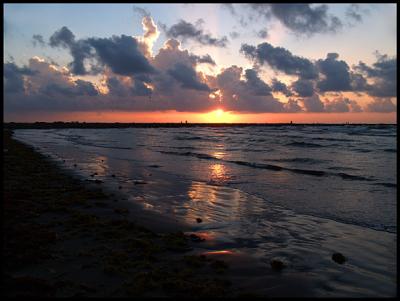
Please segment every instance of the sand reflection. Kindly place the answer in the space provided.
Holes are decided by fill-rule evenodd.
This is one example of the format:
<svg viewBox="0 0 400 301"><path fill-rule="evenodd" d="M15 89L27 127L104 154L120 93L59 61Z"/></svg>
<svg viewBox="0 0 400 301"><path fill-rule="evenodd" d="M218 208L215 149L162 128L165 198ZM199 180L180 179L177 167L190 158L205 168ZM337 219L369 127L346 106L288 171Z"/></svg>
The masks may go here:
<svg viewBox="0 0 400 301"><path fill-rule="evenodd" d="M106 156L98 155L93 158L92 159L90 163L88 163L88 169L91 173L101 177L103 177L107 175L107 171L109 168L108 163L108 159Z"/></svg>

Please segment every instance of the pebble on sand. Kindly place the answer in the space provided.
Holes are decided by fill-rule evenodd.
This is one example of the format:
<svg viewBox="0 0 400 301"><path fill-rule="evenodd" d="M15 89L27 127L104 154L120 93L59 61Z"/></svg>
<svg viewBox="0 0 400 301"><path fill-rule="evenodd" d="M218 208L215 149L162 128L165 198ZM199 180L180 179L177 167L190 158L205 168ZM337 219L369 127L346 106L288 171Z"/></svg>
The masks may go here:
<svg viewBox="0 0 400 301"><path fill-rule="evenodd" d="M346 257L343 254L339 253L334 253L332 256L332 260L336 262L337 263L342 264L346 261Z"/></svg>
<svg viewBox="0 0 400 301"><path fill-rule="evenodd" d="M272 259L270 262L270 264L272 268L273 269L277 271L278 271L282 270L285 266L283 262L279 259Z"/></svg>

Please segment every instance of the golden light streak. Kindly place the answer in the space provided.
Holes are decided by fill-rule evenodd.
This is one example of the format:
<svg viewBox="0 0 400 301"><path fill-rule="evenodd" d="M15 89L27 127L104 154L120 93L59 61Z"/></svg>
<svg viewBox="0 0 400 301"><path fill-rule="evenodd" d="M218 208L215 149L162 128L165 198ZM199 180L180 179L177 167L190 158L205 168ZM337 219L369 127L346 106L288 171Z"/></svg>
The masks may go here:
<svg viewBox="0 0 400 301"><path fill-rule="evenodd" d="M201 122L218 123L228 123L237 122L237 115L230 113L232 112L228 112L222 111L224 110L220 108L208 113L203 113L202 116L203 121Z"/></svg>

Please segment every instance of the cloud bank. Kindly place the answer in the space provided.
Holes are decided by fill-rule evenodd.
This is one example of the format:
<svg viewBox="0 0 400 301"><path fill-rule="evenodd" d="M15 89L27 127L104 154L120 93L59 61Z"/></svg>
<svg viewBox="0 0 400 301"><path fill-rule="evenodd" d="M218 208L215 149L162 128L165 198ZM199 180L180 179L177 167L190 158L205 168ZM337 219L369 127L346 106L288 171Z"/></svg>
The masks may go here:
<svg viewBox="0 0 400 301"><path fill-rule="evenodd" d="M198 55L183 48L181 41L190 40L202 45L226 47L227 37L217 38L201 29L201 20L194 24L182 20L171 27L162 26L168 38L157 52L153 54L153 47L160 34L158 27L148 12L135 9L142 16L143 36L114 35L110 37L89 37L80 39L66 26L54 31L47 41L39 34L32 36L32 43L37 46L67 50L72 59L65 68L39 57L32 57L24 67L12 61L4 63L4 110L15 112L40 111L99 111L106 110L151 111L173 110L188 112L206 112L220 108L229 111L252 113L279 112L391 112L396 111L397 85L397 58L377 53L376 63L368 65L361 61L356 65L350 66L335 52L327 53L325 58L314 60L299 56L282 47L265 42L257 45L242 44L239 54L253 63L253 67L245 69L236 65L220 68L218 72L207 74L202 66L219 67L211 54ZM339 24L328 12L326 6L296 5L297 9L293 9L293 4L275 4L271 6L252 4L251 9L258 9L259 14L272 14L288 27L299 28L307 33L316 31L316 27L328 31ZM345 92L372 97L372 101L362 106ZM261 74L266 70L273 70L276 74L275 78L266 81ZM355 10L350 12L355 20L358 16ZM300 13L303 21L297 20Z"/></svg>

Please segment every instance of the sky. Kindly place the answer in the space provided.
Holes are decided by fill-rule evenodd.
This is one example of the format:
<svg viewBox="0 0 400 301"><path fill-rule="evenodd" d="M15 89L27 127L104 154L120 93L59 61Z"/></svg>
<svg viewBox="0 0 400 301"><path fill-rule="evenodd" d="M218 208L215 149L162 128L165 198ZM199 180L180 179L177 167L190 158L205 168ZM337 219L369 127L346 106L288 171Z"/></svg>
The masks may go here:
<svg viewBox="0 0 400 301"><path fill-rule="evenodd" d="M141 4L4 4L4 120L20 122L51 121L123 122L255 122L344 123L397 123L397 74L396 4L259 4Z"/></svg>

